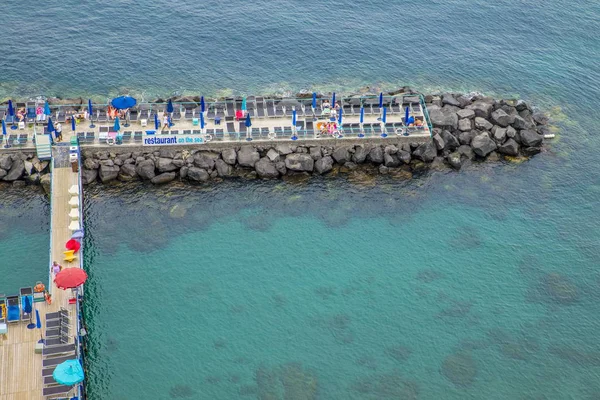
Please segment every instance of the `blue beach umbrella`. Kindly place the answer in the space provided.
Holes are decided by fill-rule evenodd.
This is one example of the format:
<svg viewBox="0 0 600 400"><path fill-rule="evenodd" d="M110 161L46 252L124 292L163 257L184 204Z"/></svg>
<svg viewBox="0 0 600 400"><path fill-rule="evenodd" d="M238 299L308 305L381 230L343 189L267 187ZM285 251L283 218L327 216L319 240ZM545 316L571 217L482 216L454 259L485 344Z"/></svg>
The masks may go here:
<svg viewBox="0 0 600 400"><path fill-rule="evenodd" d="M204 129L205 126L204 115L203 113L200 113L200 125L201 129Z"/></svg>
<svg viewBox="0 0 600 400"><path fill-rule="evenodd" d="M332 99L331 104L333 108L335 105L336 95L334 91L332 94Z"/></svg>
<svg viewBox="0 0 600 400"><path fill-rule="evenodd" d="M120 126L119 117L117 117L115 118L114 127L113 127L115 132L119 132L120 130Z"/></svg>
<svg viewBox="0 0 600 400"><path fill-rule="evenodd" d="M7 112L8 116L14 117L14 113L15 114L13 105L12 100L9 100L8 103L8 108Z"/></svg>
<svg viewBox="0 0 600 400"><path fill-rule="evenodd" d="M75 116L72 116L71 119L71 127L73 132L75 132L76 128L76 125Z"/></svg>
<svg viewBox="0 0 600 400"><path fill-rule="evenodd" d="M339 111L338 120L338 124L341 125L343 120L343 108L340 108Z"/></svg>
<svg viewBox="0 0 600 400"><path fill-rule="evenodd" d="M382 121L385 125L387 118L387 107L385 107L383 108L382 117Z"/></svg>
<svg viewBox="0 0 600 400"><path fill-rule="evenodd" d="M295 128L297 121L297 111L294 109L292 112L292 126L294 126Z"/></svg>
<svg viewBox="0 0 600 400"><path fill-rule="evenodd" d="M2 123L2 135L6 136L7 135L6 126L5 120L3 118Z"/></svg>
<svg viewBox="0 0 600 400"><path fill-rule="evenodd" d="M23 296L23 312L29 315L31 320L31 315L33 310L32 307L32 301L30 297L31 296ZM27 325L28 330L29 329L33 329L35 328L35 324L31 323Z"/></svg>
<svg viewBox="0 0 600 400"><path fill-rule="evenodd" d="M128 96L119 96L121 97L114 98L111 102L111 104L114 108L119 109L127 109L132 107L136 105L137 101L135 98Z"/></svg>
<svg viewBox="0 0 600 400"><path fill-rule="evenodd" d="M317 96L316 92L313 92L312 95L312 108L315 109L316 109L317 105Z"/></svg>
<svg viewBox="0 0 600 400"><path fill-rule="evenodd" d="M251 133L250 130L251 124L252 126L251 119L249 112L246 116L245 125L247 129L247 135L246 140L251 142L252 138L250 134Z"/></svg>
<svg viewBox="0 0 600 400"><path fill-rule="evenodd" d="M40 341L44 341L43 340L41 332L41 326L42 328L41 319L39 313L40 312L36 309L35 311L36 315L36 328L40 330L40 337L41 337Z"/></svg>
<svg viewBox="0 0 600 400"><path fill-rule="evenodd" d="M360 117L359 121L361 124L364 123L364 107L361 107L360 110Z"/></svg>
<svg viewBox="0 0 600 400"><path fill-rule="evenodd" d="M154 119L155 129L158 129L160 125L159 122L158 115L156 112L154 115Z"/></svg>
<svg viewBox="0 0 600 400"><path fill-rule="evenodd" d="M203 114L205 111L205 103L204 96L202 96L200 101L201 111Z"/></svg>
<svg viewBox="0 0 600 400"><path fill-rule="evenodd" d="M84 380L84 372L79 361L75 359L71 360L68 360L58 365L55 369L52 375L55 381L61 385L72 386L78 384Z"/></svg>
<svg viewBox="0 0 600 400"><path fill-rule="evenodd" d="M92 103L91 99L88 99L88 112L90 120L90 128L94 128L95 126L93 123L93 110Z"/></svg>
<svg viewBox="0 0 600 400"><path fill-rule="evenodd" d="M173 104L171 99L169 99L167 106L166 112L167 111L169 113L173 113L174 109Z"/></svg>
<svg viewBox="0 0 600 400"><path fill-rule="evenodd" d="M48 124L47 129L49 133L51 133L55 131L53 123L51 118L48 119Z"/></svg>
<svg viewBox="0 0 600 400"><path fill-rule="evenodd" d="M408 126L409 112L409 108L410 107L406 106L405 113L405 125Z"/></svg>
<svg viewBox="0 0 600 400"><path fill-rule="evenodd" d="M383 106L383 94L384 93L380 92L379 99L379 108L382 108Z"/></svg>
<svg viewBox="0 0 600 400"><path fill-rule="evenodd" d="M51 115L51 110L48 101L45 101L44 108L44 115L49 116Z"/></svg>

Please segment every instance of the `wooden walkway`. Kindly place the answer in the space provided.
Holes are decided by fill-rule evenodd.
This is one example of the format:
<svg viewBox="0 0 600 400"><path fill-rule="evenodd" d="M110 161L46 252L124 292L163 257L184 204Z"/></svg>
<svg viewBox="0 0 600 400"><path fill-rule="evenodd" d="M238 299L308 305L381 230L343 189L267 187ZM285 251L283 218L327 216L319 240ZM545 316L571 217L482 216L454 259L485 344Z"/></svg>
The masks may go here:
<svg viewBox="0 0 600 400"><path fill-rule="evenodd" d="M35 354L35 345L40 339L40 334L44 335L46 326L45 317L46 313L58 311L62 307L69 311L70 318L69 343L74 343L73 337L77 334L77 312L75 304L69 304L69 298L73 296L72 291L59 289L53 283L48 288L52 296L52 304L48 305L44 302L34 303L34 309L38 309L42 322L42 329L27 329L27 321L9 325L7 338L0 341L0 400L38 400L43 399L42 354ZM78 185L78 174L72 172L68 159L68 146L54 146L53 151L54 168L52 172L51 217L51 258L47 266L39 266L46 269L50 275L51 261L56 261L65 268L79 268L79 256L71 263L63 262L66 241L71 237L69 213L71 209L69 189L72 185ZM76 394L74 389L65 397L69 398ZM32 317L35 324L35 310Z"/></svg>

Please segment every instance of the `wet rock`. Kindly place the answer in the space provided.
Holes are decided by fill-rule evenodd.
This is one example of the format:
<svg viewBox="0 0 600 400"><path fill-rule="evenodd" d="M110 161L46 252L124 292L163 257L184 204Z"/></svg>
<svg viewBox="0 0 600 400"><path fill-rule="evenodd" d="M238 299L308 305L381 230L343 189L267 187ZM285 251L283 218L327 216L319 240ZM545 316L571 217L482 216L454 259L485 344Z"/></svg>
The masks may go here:
<svg viewBox="0 0 600 400"><path fill-rule="evenodd" d="M111 167L115 165L114 161L112 159L108 159L106 160L101 160L100 162L100 166L107 166Z"/></svg>
<svg viewBox="0 0 600 400"><path fill-rule="evenodd" d="M351 160L351 155L349 150L349 146L340 146L342 147L337 147L333 152L332 156L338 164L343 164Z"/></svg>
<svg viewBox="0 0 600 400"><path fill-rule="evenodd" d="M25 172L27 175L31 175L33 170L33 163L29 161L25 160L24 163Z"/></svg>
<svg viewBox="0 0 600 400"><path fill-rule="evenodd" d="M382 164L381 164L378 169L379 173L383 175L385 175L389 173L389 168Z"/></svg>
<svg viewBox="0 0 600 400"><path fill-rule="evenodd" d="M237 160L237 155L235 149L226 149L222 151L221 156L224 162L225 162L230 165L235 165Z"/></svg>
<svg viewBox="0 0 600 400"><path fill-rule="evenodd" d="M485 118L485 119L489 118L493 108L492 104L482 101L477 101L472 104L465 107L467 109L474 111L476 117Z"/></svg>
<svg viewBox="0 0 600 400"><path fill-rule="evenodd" d="M23 175L25 171L24 162L24 161L20 159L17 159L12 162L10 169L7 172L7 173L2 180L7 181L14 181L20 179Z"/></svg>
<svg viewBox="0 0 600 400"><path fill-rule="evenodd" d="M394 145L386 145L384 148L384 154L395 154L398 152L398 148Z"/></svg>
<svg viewBox="0 0 600 400"><path fill-rule="evenodd" d="M105 183L116 179L119 173L120 169L118 166L101 165L99 169L99 176L102 182Z"/></svg>
<svg viewBox="0 0 600 400"><path fill-rule="evenodd" d="M405 164L409 164L411 161L411 153L407 151L403 150L399 150L397 154L398 157L400 161L401 161Z"/></svg>
<svg viewBox="0 0 600 400"><path fill-rule="evenodd" d="M493 125L490 122L483 118L477 117L475 119L475 126L477 129L484 130L488 131L492 129Z"/></svg>
<svg viewBox="0 0 600 400"><path fill-rule="evenodd" d="M157 175L153 178L152 177L151 182L154 184L164 184L170 182L174 180L176 176L176 172L164 172L164 173Z"/></svg>
<svg viewBox="0 0 600 400"><path fill-rule="evenodd" d="M430 118L432 125L436 127L443 128L456 129L458 125L458 117L456 113L450 110L446 109L435 109L430 112Z"/></svg>
<svg viewBox="0 0 600 400"><path fill-rule="evenodd" d="M461 161L461 154L458 152L453 152L448 155L447 158L448 163L455 169L460 169L462 164Z"/></svg>
<svg viewBox="0 0 600 400"><path fill-rule="evenodd" d="M463 352L459 352L450 355L445 358L442 364L441 371L442 375L455 385L461 387L467 387L472 385L476 378L477 372L477 366L475 361L469 353Z"/></svg>
<svg viewBox="0 0 600 400"><path fill-rule="evenodd" d="M134 165L132 164L124 164L120 169L118 176L119 181L129 181L135 179L137 176L136 169Z"/></svg>
<svg viewBox="0 0 600 400"><path fill-rule="evenodd" d="M496 150L497 146L495 142L485 133L481 133L473 138L472 143L471 141L471 146L475 154L481 157L485 157L486 156L493 151Z"/></svg>
<svg viewBox="0 0 600 400"><path fill-rule="evenodd" d="M437 134L433 136L433 141L438 151L444 150L445 144L442 138L439 134Z"/></svg>
<svg viewBox="0 0 600 400"><path fill-rule="evenodd" d="M221 159L217 159L215 162L215 168L219 177L229 177L233 175L233 168L232 166Z"/></svg>
<svg viewBox="0 0 600 400"><path fill-rule="evenodd" d="M475 113L473 110L469 109L458 110L457 114L460 120L461 119L474 119L475 117Z"/></svg>
<svg viewBox="0 0 600 400"><path fill-rule="evenodd" d="M470 144L475 136L476 136L476 132L474 131L464 131L459 134L458 139L460 145L470 145Z"/></svg>
<svg viewBox="0 0 600 400"><path fill-rule="evenodd" d="M523 155L528 157L532 156L541 152L541 148L539 147L526 147L521 150L521 151Z"/></svg>
<svg viewBox="0 0 600 400"><path fill-rule="evenodd" d="M501 109L496 109L498 110L493 111L491 115L491 121L495 124L501 127L508 127L511 121L511 117L505 111Z"/></svg>
<svg viewBox="0 0 600 400"><path fill-rule="evenodd" d="M384 153L384 163L385 167L390 168L395 168L400 166L401 162L396 154L392 154Z"/></svg>
<svg viewBox="0 0 600 400"><path fill-rule="evenodd" d="M521 142L524 146L529 147L533 147L542 145L543 137L533 130L529 130L527 129L525 130L520 131Z"/></svg>
<svg viewBox="0 0 600 400"><path fill-rule="evenodd" d="M527 129L531 129L535 128L535 124L531 118L531 117L527 118L527 119L517 115L514 120L515 121L511 125L516 129L522 130Z"/></svg>
<svg viewBox="0 0 600 400"><path fill-rule="evenodd" d="M470 160L471 160L474 158L474 154L473 150L470 146L466 145L461 145L457 150L457 152L466 158Z"/></svg>
<svg viewBox="0 0 600 400"><path fill-rule="evenodd" d="M448 131L446 130L441 131L441 136L444 141L445 144L444 149L446 150L453 151L457 149L460 145L460 143L457 138ZM411 150L409 149L403 149L406 150Z"/></svg>
<svg viewBox="0 0 600 400"><path fill-rule="evenodd" d="M201 151L194 154L194 165L199 168L207 170L211 170L214 168L215 162L219 158L219 154L213 152L209 152Z"/></svg>
<svg viewBox="0 0 600 400"><path fill-rule="evenodd" d="M8 172L5 170L0 168L0 179L1 179L6 176Z"/></svg>
<svg viewBox="0 0 600 400"><path fill-rule="evenodd" d="M37 157L36 157L33 162L34 170L40 173L44 172L48 166L49 165L49 161L46 160L42 161L38 160Z"/></svg>
<svg viewBox="0 0 600 400"><path fill-rule="evenodd" d="M506 133L507 129L505 128L500 128L498 127L493 133L493 137L494 141L498 144L502 144L506 139Z"/></svg>
<svg viewBox="0 0 600 400"><path fill-rule="evenodd" d="M204 169L199 168L195 167L190 167L188 170L187 175L188 179L198 182L205 182L209 180L210 176L208 172Z"/></svg>
<svg viewBox="0 0 600 400"><path fill-rule="evenodd" d="M175 150L167 148L161 148L159 151L158 156L162 158L168 158L172 159L175 158L176 152Z"/></svg>
<svg viewBox="0 0 600 400"><path fill-rule="evenodd" d="M384 162L383 151L381 147L381 146L376 145L378 146L373 146L369 152L368 158L369 158L371 162L376 164L380 164Z"/></svg>
<svg viewBox="0 0 600 400"><path fill-rule="evenodd" d="M0 155L0 168L7 171L10 170L13 162L12 157L8 154L2 154L4 155Z"/></svg>
<svg viewBox="0 0 600 400"><path fill-rule="evenodd" d="M422 161L428 163L432 162L437 155L437 150L435 145L431 140L429 142L421 144L413 153L413 157Z"/></svg>
<svg viewBox="0 0 600 400"><path fill-rule="evenodd" d="M454 97L452 94L447 93L442 95L442 104L447 104L452 106L461 107L461 103L456 99Z"/></svg>
<svg viewBox="0 0 600 400"><path fill-rule="evenodd" d="M275 166L279 173L283 176L285 176L287 173L287 169L284 161L279 161L275 163Z"/></svg>
<svg viewBox="0 0 600 400"><path fill-rule="evenodd" d="M548 124L549 120L549 119L544 113L540 112L536 112L534 113L533 113L532 117L535 123L539 125L544 125Z"/></svg>
<svg viewBox="0 0 600 400"><path fill-rule="evenodd" d="M370 146L366 145L359 145L355 146L355 151L353 155L352 153L352 161L358 164L360 164L364 163L370 151Z"/></svg>
<svg viewBox="0 0 600 400"><path fill-rule="evenodd" d="M272 162L276 162L280 161L280 157L279 153L275 150L271 148L272 149L269 149L266 155L267 158Z"/></svg>
<svg viewBox="0 0 600 400"><path fill-rule="evenodd" d="M301 172L303 171L312 172L314 165L314 161L310 155L306 154L288 154L285 160L285 164L286 168L293 171L297 171Z"/></svg>
<svg viewBox="0 0 600 400"><path fill-rule="evenodd" d="M174 165L171 158L167 158L159 157L156 163L156 166L159 172L169 172L177 170L179 168L175 165Z"/></svg>
<svg viewBox="0 0 600 400"><path fill-rule="evenodd" d="M155 171L155 166L154 161L150 160L143 160L136 165L136 172L141 179L146 180L150 180L156 176Z"/></svg>
<svg viewBox="0 0 600 400"><path fill-rule="evenodd" d="M327 156L320 159L315 162L314 168L317 173L321 175L328 172L332 170L334 161L332 157L328 156Z"/></svg>
<svg viewBox="0 0 600 400"><path fill-rule="evenodd" d="M255 164L260 158L259 154L254 147L250 146L242 146L237 155L238 159L238 164L243 167L248 167L252 168Z"/></svg>
<svg viewBox="0 0 600 400"><path fill-rule="evenodd" d="M82 178L82 184L86 185L96 180L98 175L98 170L94 169L93 170L87 169L83 169L81 170ZM45 177L48 177L48 188L47 190L45 189L48 194L50 193L50 174L48 174L43 176L41 182L43 186L45 183Z"/></svg>
<svg viewBox="0 0 600 400"><path fill-rule="evenodd" d="M275 164L266 157L264 157L257 161L254 167L259 177L264 178L277 178L279 175L279 173L275 166Z"/></svg>
<svg viewBox="0 0 600 400"><path fill-rule="evenodd" d="M519 152L519 146L517 142L513 139L509 138L505 143L498 147L498 152L505 155L512 156L517 156Z"/></svg>
<svg viewBox="0 0 600 400"><path fill-rule="evenodd" d="M48 174L45 174L40 177L40 183L45 193L49 195L51 190L51 176L48 172ZM85 171L86 170L82 171L82 184L87 184L92 181L96 180L97 171L92 171L95 175L91 181L84 181L84 178L90 178L85 176L86 175Z"/></svg>

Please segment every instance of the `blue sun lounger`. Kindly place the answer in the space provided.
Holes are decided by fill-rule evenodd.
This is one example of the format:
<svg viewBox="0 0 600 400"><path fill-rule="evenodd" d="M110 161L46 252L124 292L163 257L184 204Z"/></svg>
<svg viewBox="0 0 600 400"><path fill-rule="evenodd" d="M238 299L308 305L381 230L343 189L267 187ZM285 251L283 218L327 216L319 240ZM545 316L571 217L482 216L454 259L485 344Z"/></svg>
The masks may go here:
<svg viewBox="0 0 600 400"><path fill-rule="evenodd" d="M8 323L15 323L20 321L21 317L19 301L19 296L7 296L6 300L7 302L7 315L6 319Z"/></svg>

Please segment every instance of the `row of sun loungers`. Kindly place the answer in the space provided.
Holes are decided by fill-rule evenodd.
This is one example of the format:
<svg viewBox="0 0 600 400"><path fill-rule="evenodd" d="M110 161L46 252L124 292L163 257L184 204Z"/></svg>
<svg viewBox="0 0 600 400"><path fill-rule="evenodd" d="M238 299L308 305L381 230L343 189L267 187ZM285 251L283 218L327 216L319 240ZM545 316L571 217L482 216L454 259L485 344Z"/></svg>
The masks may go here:
<svg viewBox="0 0 600 400"><path fill-rule="evenodd" d="M69 333L70 319L68 310L63 308L59 311L46 314L46 334L44 347L42 351L42 361L43 395L46 398L53 398L65 396L74 387L57 384L52 375L56 366L68 360L76 358L76 343L70 343Z"/></svg>

